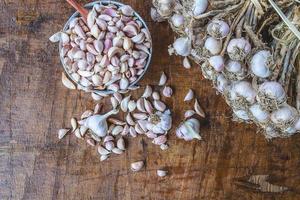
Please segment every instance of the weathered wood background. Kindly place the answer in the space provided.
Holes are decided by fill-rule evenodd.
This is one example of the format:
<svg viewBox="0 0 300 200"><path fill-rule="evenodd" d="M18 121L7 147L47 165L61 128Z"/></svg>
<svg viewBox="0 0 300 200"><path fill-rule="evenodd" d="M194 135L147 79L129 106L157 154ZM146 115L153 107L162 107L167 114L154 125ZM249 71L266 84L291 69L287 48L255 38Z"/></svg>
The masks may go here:
<svg viewBox="0 0 300 200"><path fill-rule="evenodd" d="M163 69L170 78L168 83L175 88L175 96L167 102L174 113L174 126L182 119L184 110L191 106L183 102L183 97L189 88L194 89L208 115L207 119L202 121L202 131L203 141L187 142L177 139L172 130L169 142L171 148L163 152L149 140L141 137L130 140L128 149L124 155L111 157L108 161L100 163L96 150L73 136L68 136L60 142L57 137L57 129L68 126L71 116L78 116L87 108L92 108L94 103L89 95L76 91L71 91L63 87L60 79L62 70L57 51L58 46L48 41L49 36L62 28L64 23L74 10L63 0L0 0L0 7L0 196L0 200L15 199L33 200L64 199L80 200L93 199L130 199L135 200L146 199L169 200L173 199L188 200L196 199L213 200L222 199L263 200L300 199L300 135L287 139L276 139L268 143L261 134L257 134L255 126L231 122L231 113L221 96L216 95L209 82L203 79L199 69L195 66L189 71L182 67L180 58L167 56L167 46L173 41L173 35L167 23L158 24L151 21L149 14L151 4L150 0L127 0L122 2L132 5L148 23L153 37L154 49L152 64L141 84L156 84ZM268 174L272 183L287 186L292 190L279 194L258 192L236 184L237 179L257 174ZM146 161L146 168L138 173L132 173L129 168L130 163L142 159ZM156 177L156 169L166 167L171 174L164 179Z"/></svg>

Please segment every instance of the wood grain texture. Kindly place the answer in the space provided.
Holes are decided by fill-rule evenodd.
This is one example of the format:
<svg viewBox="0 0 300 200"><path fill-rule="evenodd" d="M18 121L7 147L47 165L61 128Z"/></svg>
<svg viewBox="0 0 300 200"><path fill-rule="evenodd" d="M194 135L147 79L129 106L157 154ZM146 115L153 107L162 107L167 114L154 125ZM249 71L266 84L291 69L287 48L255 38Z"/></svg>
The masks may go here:
<svg viewBox="0 0 300 200"><path fill-rule="evenodd" d="M142 137L129 140L129 148L123 156L112 156L108 161L100 163L96 150L73 136L67 136L63 141L58 141L57 130L62 127L68 127L71 116L79 116L86 108L92 108L94 103L89 95L78 91L71 91L63 87L60 78L62 70L58 55L58 47L48 41L49 36L62 28L64 23L74 10L64 0L0 0L0 7L0 199L49 200L63 199L82 200L99 199L154 200L225 200L239 199L246 200L300 200L300 135L287 139L276 139L268 143L261 134L257 134L255 126L231 122L231 113L223 98L217 95L209 82L203 79L199 67L194 66L190 71L182 68L181 59L175 56L169 57L167 53L167 47L173 40L174 35L166 23L158 24L151 21L149 14L151 4L150 0L124 0L123 2L132 5L148 23L153 37L154 49L152 64L141 84L156 84L163 69L169 77L169 84L175 88L175 96L166 102L173 110L174 126L179 124L185 110L191 106L183 102L183 97L189 88L193 88L208 116L202 123L202 131L203 141L186 142L176 138L173 129L169 139L170 148L166 151L162 151L149 140ZM246 188L234 183L237 179L257 174L270 175L271 182L291 188L291 191L280 194L263 193ZM130 163L137 160L146 160L146 168L137 174L130 171ZM157 178L156 169L166 167L171 174L165 178Z"/></svg>

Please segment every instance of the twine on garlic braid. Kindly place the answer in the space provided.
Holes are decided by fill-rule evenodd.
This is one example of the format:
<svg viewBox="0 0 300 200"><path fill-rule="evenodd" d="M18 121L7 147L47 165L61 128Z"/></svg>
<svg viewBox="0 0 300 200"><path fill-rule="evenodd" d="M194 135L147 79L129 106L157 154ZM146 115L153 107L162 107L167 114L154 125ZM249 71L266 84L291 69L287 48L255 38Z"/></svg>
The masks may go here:
<svg viewBox="0 0 300 200"><path fill-rule="evenodd" d="M300 131L300 68L300 62L296 59L300 50L300 43L298 38L300 15L300 6L296 5L300 0L278 0L274 1L268 0L229 0L225 1L217 0L153 0L154 10L151 14L160 14L159 21L168 20L172 28L179 36L169 48L169 53L174 53L191 59L201 66L202 73L206 79L210 79L217 90L225 99L227 103L232 109L235 117L242 121L249 123L253 122L259 126L266 138L288 137ZM202 12L193 13L199 5L202 9L203 4L207 4L207 8ZM296 105L297 110L289 105ZM221 30L226 32L219 32Z"/></svg>

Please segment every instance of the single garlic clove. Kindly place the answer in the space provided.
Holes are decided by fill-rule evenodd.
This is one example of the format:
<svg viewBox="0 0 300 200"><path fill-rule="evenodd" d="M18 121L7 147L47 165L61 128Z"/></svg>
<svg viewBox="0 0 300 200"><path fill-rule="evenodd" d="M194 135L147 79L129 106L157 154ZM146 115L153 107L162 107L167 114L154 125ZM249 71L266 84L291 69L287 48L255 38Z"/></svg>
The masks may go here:
<svg viewBox="0 0 300 200"><path fill-rule="evenodd" d="M61 32L58 32L54 34L48 39L53 43L55 43L60 41L61 39Z"/></svg>
<svg viewBox="0 0 300 200"><path fill-rule="evenodd" d="M123 127L119 125L118 125L114 127L111 133L111 134L115 136L120 134L123 130Z"/></svg>
<svg viewBox="0 0 300 200"><path fill-rule="evenodd" d="M134 128L134 127L131 126L129 129L129 132L132 137L137 137L137 134Z"/></svg>
<svg viewBox="0 0 300 200"><path fill-rule="evenodd" d="M131 6L127 5L125 5L120 8L121 13L127 16L133 16L134 15L134 11Z"/></svg>
<svg viewBox="0 0 300 200"><path fill-rule="evenodd" d="M137 101L137 109L141 112L146 112L144 104L144 102L143 98L139 98Z"/></svg>
<svg viewBox="0 0 300 200"><path fill-rule="evenodd" d="M167 77L165 73L163 72L162 72L159 82L159 84L157 85L161 86L165 85L167 81Z"/></svg>
<svg viewBox="0 0 300 200"><path fill-rule="evenodd" d="M123 98L121 94L117 92L112 95L117 99L120 104Z"/></svg>
<svg viewBox="0 0 300 200"><path fill-rule="evenodd" d="M132 117L130 113L129 112L126 116L126 121L129 125L134 126L135 124L135 122Z"/></svg>
<svg viewBox="0 0 300 200"><path fill-rule="evenodd" d="M134 172L140 171L143 167L144 166L144 162L142 161L139 161L131 163L131 170Z"/></svg>
<svg viewBox="0 0 300 200"><path fill-rule="evenodd" d="M183 67L187 69L190 69L191 67L190 60L189 62L188 57L185 57L183 60Z"/></svg>
<svg viewBox="0 0 300 200"><path fill-rule="evenodd" d="M142 96L143 98L147 98L151 96L152 92L152 87L148 85L147 85L144 92Z"/></svg>
<svg viewBox="0 0 300 200"><path fill-rule="evenodd" d="M184 101L189 101L193 99L194 98L194 94L193 90L189 89L189 90L184 99Z"/></svg>
<svg viewBox="0 0 300 200"><path fill-rule="evenodd" d="M154 91L152 94L152 98L155 100L160 100L160 96L158 92Z"/></svg>
<svg viewBox="0 0 300 200"><path fill-rule="evenodd" d="M127 136L129 132L129 126L127 124L123 127L123 131L121 133L122 136Z"/></svg>
<svg viewBox="0 0 300 200"><path fill-rule="evenodd" d="M112 151L113 153L118 154L123 154L123 151L121 149L117 148L113 148Z"/></svg>
<svg viewBox="0 0 300 200"><path fill-rule="evenodd" d="M162 112L165 111L166 107L166 106L163 102L158 100L154 100L154 104L153 102L155 109L157 109L157 110Z"/></svg>
<svg viewBox="0 0 300 200"><path fill-rule="evenodd" d="M82 137L84 137L84 136L87 132L88 128L82 125L83 126L80 126L79 130Z"/></svg>
<svg viewBox="0 0 300 200"><path fill-rule="evenodd" d="M165 97L171 97L173 93L173 91L171 87L167 86L165 86L163 90L163 92L162 92Z"/></svg>
<svg viewBox="0 0 300 200"><path fill-rule="evenodd" d="M168 172L169 171L163 170L157 170L157 174L159 177L163 177L167 176Z"/></svg>
<svg viewBox="0 0 300 200"><path fill-rule="evenodd" d="M64 86L70 89L76 89L76 85L68 78L66 76L63 72L62 75L62 82Z"/></svg>
<svg viewBox="0 0 300 200"><path fill-rule="evenodd" d="M196 112L193 110L187 110L184 115L185 119L192 117Z"/></svg>
<svg viewBox="0 0 300 200"><path fill-rule="evenodd" d="M103 97L95 93L91 93L91 97L92 95L93 100L98 101L102 100L103 98Z"/></svg>
<svg viewBox="0 0 300 200"><path fill-rule="evenodd" d="M103 143L106 143L110 141L114 141L114 137L110 135L109 135L105 136L105 137L103 141Z"/></svg>
<svg viewBox="0 0 300 200"><path fill-rule="evenodd" d="M93 111L91 110L87 110L84 112L83 113L81 116L81 119L83 119L87 118L92 115L93 115Z"/></svg>
<svg viewBox="0 0 300 200"><path fill-rule="evenodd" d="M100 158L101 163L103 161L104 161L109 158L109 155L101 155Z"/></svg>
<svg viewBox="0 0 300 200"><path fill-rule="evenodd" d="M71 130L69 129L60 129L58 132L58 138L61 139Z"/></svg>
<svg viewBox="0 0 300 200"><path fill-rule="evenodd" d="M130 100L131 96L130 94L129 96L125 97L121 102L121 106L120 106L122 111L125 112L127 112L128 108L128 104Z"/></svg>
<svg viewBox="0 0 300 200"><path fill-rule="evenodd" d="M140 120L144 120L148 118L148 115L145 113L133 113L132 115L135 119Z"/></svg>
<svg viewBox="0 0 300 200"><path fill-rule="evenodd" d="M124 137L120 137L117 141L117 148L122 150L125 151L125 142L123 138Z"/></svg>
<svg viewBox="0 0 300 200"><path fill-rule="evenodd" d="M166 143L167 141L167 139L165 135L160 135L162 136L159 136L153 139L152 143L156 145L161 145Z"/></svg>
<svg viewBox="0 0 300 200"><path fill-rule="evenodd" d="M113 148L115 148L114 142L112 141L108 141L110 142L107 142L104 144L106 149L109 151L112 151Z"/></svg>
<svg viewBox="0 0 300 200"><path fill-rule="evenodd" d="M88 140L87 138L87 143L91 146L95 146L96 145L96 141L91 138L89 138Z"/></svg>
<svg viewBox="0 0 300 200"><path fill-rule="evenodd" d="M136 123L134 128L137 133L140 134L144 134L145 133L143 129L142 129L138 123Z"/></svg>
<svg viewBox="0 0 300 200"><path fill-rule="evenodd" d="M144 106L147 113L152 114L153 112L153 107L150 101L148 101L145 97L144 102Z"/></svg>
<svg viewBox="0 0 300 200"><path fill-rule="evenodd" d="M125 77L121 78L121 79L119 83L119 86L121 90L126 90L128 88L129 84L129 82L127 78Z"/></svg>
<svg viewBox="0 0 300 200"><path fill-rule="evenodd" d="M103 155L107 155L111 153L108 151L108 150L101 146L98 146L97 151L98 149L98 153L102 156Z"/></svg>
<svg viewBox="0 0 300 200"><path fill-rule="evenodd" d="M194 105L194 109L198 115L204 118L206 117L204 116L206 116L204 111L200 105L197 99L196 98Z"/></svg>
<svg viewBox="0 0 300 200"><path fill-rule="evenodd" d="M137 106L135 101L133 100L132 100L128 102L128 112L132 112L136 109L136 105Z"/></svg>
<svg viewBox="0 0 300 200"><path fill-rule="evenodd" d="M169 148L168 144L162 144L161 146L160 144L160 149L163 150L163 151L168 149Z"/></svg>
<svg viewBox="0 0 300 200"><path fill-rule="evenodd" d="M71 118L71 122L72 132L73 132L77 129L78 125L77 120L75 118Z"/></svg>

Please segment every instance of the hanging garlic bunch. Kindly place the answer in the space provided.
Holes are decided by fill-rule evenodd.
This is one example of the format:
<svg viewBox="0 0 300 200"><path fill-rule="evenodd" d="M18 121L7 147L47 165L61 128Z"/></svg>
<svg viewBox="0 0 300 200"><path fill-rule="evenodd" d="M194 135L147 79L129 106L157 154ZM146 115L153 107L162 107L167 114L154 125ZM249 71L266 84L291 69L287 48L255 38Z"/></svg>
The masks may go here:
<svg viewBox="0 0 300 200"><path fill-rule="evenodd" d="M298 30L300 26L297 22L300 17L299 10L297 3L291 0L283 1L276 1L276 5L284 12L291 23L287 27L286 22L278 21L278 15L270 1L239 1L231 5L227 4L221 1L191 0L184 1L174 1L171 15L162 17L171 24L171 28L179 35L169 50L170 54L174 53L185 57L186 62L187 56L201 66L203 76L207 79L212 80L214 86L225 98L227 103L232 107L235 118L243 121L254 122L266 131L264 133L267 138L282 137L290 136L296 132L300 132L300 122L296 125L292 123L286 123L278 125L278 121L271 120L271 116L277 111L276 116L284 114L288 109L280 109L287 103L287 94L294 94L288 102L295 103L300 109L300 75L294 76L298 71L296 65L297 56L300 50L300 43L290 26L295 26ZM276 26L273 30L269 30L271 24ZM156 4L153 5L159 10Z"/></svg>

